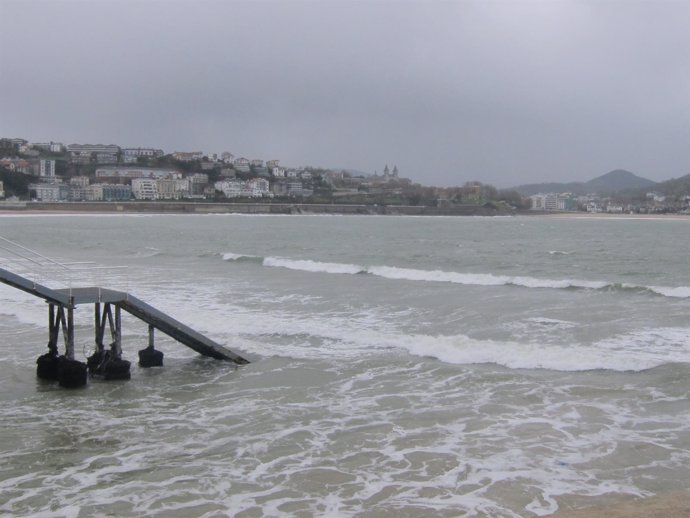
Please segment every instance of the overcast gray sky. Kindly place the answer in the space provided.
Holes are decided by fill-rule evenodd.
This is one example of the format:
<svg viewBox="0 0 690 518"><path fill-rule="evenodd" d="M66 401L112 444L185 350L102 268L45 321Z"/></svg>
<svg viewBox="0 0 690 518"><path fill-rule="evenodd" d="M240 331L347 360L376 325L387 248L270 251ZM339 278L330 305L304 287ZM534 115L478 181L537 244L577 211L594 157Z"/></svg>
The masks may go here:
<svg viewBox="0 0 690 518"><path fill-rule="evenodd" d="M476 179L502 188L529 182L587 180L619 167L657 181L690 174L690 0L601 1L591 0L494 1L292 0L219 1L205 0L0 0L0 136L69 143L111 143L176 151L230 152L247 158L280 159L282 164L350 168L372 173L397 163L401 175L427 185L450 186Z"/></svg>

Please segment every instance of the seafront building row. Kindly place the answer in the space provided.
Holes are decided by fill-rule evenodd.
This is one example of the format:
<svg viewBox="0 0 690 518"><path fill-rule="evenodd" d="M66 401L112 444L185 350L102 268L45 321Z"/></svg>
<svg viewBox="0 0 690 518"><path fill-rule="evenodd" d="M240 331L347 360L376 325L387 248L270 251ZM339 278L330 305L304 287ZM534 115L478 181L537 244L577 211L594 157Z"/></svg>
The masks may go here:
<svg viewBox="0 0 690 518"><path fill-rule="evenodd" d="M103 201L150 200L211 199L221 192L226 198L256 198L280 196L302 197L311 195L312 189L304 186L301 180L278 180L271 183L267 178L252 178L245 180L230 178L210 183L208 175L201 173L186 175L173 171L136 169L138 170L97 170L96 182L92 183L89 177L81 176L71 178L68 183L57 181L30 184L29 189L37 201Z"/></svg>
<svg viewBox="0 0 690 518"><path fill-rule="evenodd" d="M72 144L66 146L59 142L31 143L23 139L0 139L0 166L10 171L38 177L40 181L29 184L30 196L38 201L120 201L130 199L143 200L216 199L221 193L225 198L247 197L251 198L280 196L299 197L312 195L312 172L303 170L281 167L278 160L266 161L235 156L231 153L174 152L166 156L163 150L154 148L122 148L116 145L88 144ZM155 167L156 163L173 165L168 168Z"/></svg>
<svg viewBox="0 0 690 518"><path fill-rule="evenodd" d="M0 199L7 192L11 199L28 198L46 202L65 201L194 200L200 199L217 201L240 198L308 198L310 203L336 202L361 204L422 205L444 208L465 204L490 206L506 211L526 209L541 212L578 211L620 213L627 212L690 212L690 197L687 192L672 193L669 199L657 192L639 193L635 197L617 196L615 190L600 190L588 195L576 185L575 192L545 192L529 195L529 189L499 192L495 187L476 181L467 182L461 187L436 188L419 185L399 176L398 166L384 167L381 175L319 168L299 169L281 166L279 160L249 159L226 151L220 154L197 151L176 151L166 155L162 149L138 147L123 148L112 144L65 144L54 142L30 143L23 139L0 138L0 179L5 181L4 189L0 188ZM617 170L601 177L615 176L620 185L621 172L643 181L626 171ZM610 177L601 185L611 184ZM645 180L651 188L655 182Z"/></svg>
<svg viewBox="0 0 690 518"><path fill-rule="evenodd" d="M575 211L582 210L591 213L604 213L619 214L631 212L639 212L639 208L631 204L625 204L608 199L602 198L600 196L593 194L581 196L576 196L571 193L539 193L529 197L531 206L530 209L534 211L543 211L547 212L558 211ZM663 207L666 201L666 197L659 193L653 191L646 193L647 207ZM690 195L684 198L686 205L690 207Z"/></svg>

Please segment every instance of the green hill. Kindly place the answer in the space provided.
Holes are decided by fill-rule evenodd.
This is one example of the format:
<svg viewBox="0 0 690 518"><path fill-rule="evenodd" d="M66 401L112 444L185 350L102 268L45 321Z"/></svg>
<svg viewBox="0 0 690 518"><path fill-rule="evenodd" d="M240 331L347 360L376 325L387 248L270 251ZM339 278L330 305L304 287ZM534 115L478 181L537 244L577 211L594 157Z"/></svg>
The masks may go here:
<svg viewBox="0 0 690 518"><path fill-rule="evenodd" d="M626 191L651 188L658 184L655 182L638 176L626 170L619 169L610 172L586 182L554 183L544 183L523 185L513 188L522 195L528 196L533 194L551 192L570 192L576 194L586 194L590 193L603 194L611 194L620 191Z"/></svg>

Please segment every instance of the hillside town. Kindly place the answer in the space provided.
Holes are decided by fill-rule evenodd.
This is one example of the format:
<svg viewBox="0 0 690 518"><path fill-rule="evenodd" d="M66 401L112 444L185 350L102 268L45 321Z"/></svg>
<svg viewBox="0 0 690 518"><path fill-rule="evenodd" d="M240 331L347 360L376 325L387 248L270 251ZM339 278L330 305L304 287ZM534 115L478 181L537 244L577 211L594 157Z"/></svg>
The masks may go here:
<svg viewBox="0 0 690 518"><path fill-rule="evenodd" d="M33 142L20 138L0 138L0 199L28 200L42 202L208 201L283 202L422 206L443 208L463 206L488 207L499 213L520 211L543 212L644 213L690 213L690 191L676 190L673 196L651 189L634 194L604 193L599 189L584 193L562 192L522 192L519 188L504 191L477 181L466 181L462 186L444 188L423 186L401 176L397 166L384 165L381 172L366 173L311 167L292 167L283 165L279 159L264 159L235 156L232 152L208 153L197 151L176 151L166 154L162 149L95 144L65 144L58 142Z"/></svg>
<svg viewBox="0 0 690 518"><path fill-rule="evenodd" d="M530 210L534 211L557 212L586 212L590 213L631 214L676 213L690 214L690 195L681 196L678 200L671 200L664 194L654 191L644 192L644 199L626 202L621 200L621 196L606 196L596 193L581 195L576 195L572 193L541 193L529 196Z"/></svg>
<svg viewBox="0 0 690 518"><path fill-rule="evenodd" d="M122 148L116 145L44 143L30 143L24 139L5 139L0 139L0 167L11 173L18 173L30 179L27 187L29 199L40 201L94 201L169 200L270 199L277 198L325 200L335 198L361 200L363 196L402 196L404 191L413 184L410 180L400 177L396 166L384 166L382 174L374 174L367 178L356 178L348 172L308 167L289 167L281 165L278 159L266 160L236 156L229 152L207 154L197 151L176 151L166 155L162 149L146 148Z"/></svg>

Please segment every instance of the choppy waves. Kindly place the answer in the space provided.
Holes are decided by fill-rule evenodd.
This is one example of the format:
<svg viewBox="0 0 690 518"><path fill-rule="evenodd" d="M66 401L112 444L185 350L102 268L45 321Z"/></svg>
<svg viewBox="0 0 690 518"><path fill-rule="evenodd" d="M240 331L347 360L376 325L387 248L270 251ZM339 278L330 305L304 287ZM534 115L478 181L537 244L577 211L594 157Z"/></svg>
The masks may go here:
<svg viewBox="0 0 690 518"><path fill-rule="evenodd" d="M566 372L596 370L631 371L642 371L668 363L690 361L690 344L687 339L690 334L690 329L651 329L619 335L589 345L571 344L520 343L513 341L476 340L463 335L440 337L407 337L399 343L412 354L420 356L431 356L448 363L458 364L487 363L500 365L513 369L546 369Z"/></svg>
<svg viewBox="0 0 690 518"><path fill-rule="evenodd" d="M684 414L672 410L682 407L682 391L649 389L644 383L621 390L608 390L605 380L590 389L571 382L552 384L531 379L459 371L449 376L432 367L418 368L402 363L311 371L281 362L266 362L251 369L232 371L217 365L186 363L168 365L164 376L133 376L127 392L106 384L92 384L90 397L64 399L52 392L41 398L28 397L0 409L5 424L0 513L15 516L68 516L373 516L377 515L507 517L547 515L556 511L563 496L591 497L603 494L646 495L645 489L686 477L688 453L684 447ZM643 400L646 413L630 413Z"/></svg>
<svg viewBox="0 0 690 518"><path fill-rule="evenodd" d="M525 276L498 275L491 273L470 273L439 270L428 270L390 266L368 266L344 263L325 262L306 259L294 259L225 253L222 257L224 261L239 262L252 262L266 267L283 268L303 272L333 274L368 274L392 280L447 283L482 286L514 286L526 288L553 289L582 289L632 291L647 292L671 298L690 298L690 286L645 286L604 281L573 279L547 279Z"/></svg>
<svg viewBox="0 0 690 518"><path fill-rule="evenodd" d="M568 333L581 325L576 322L532 317L506 324L515 328L508 338L478 338L465 333L436 334L405 331L400 324L403 314L389 320L385 308L371 308L368 313L352 314L305 312L290 307L255 310L240 306L219 305L216 309L206 305L203 309L187 308L184 314L221 342L238 344L242 353L266 358L277 357L310 360L352 361L366 357L395 354L438 360L442 363L460 365L491 364L513 369L537 369L567 372L606 370L623 372L648 370L666 364L690 362L690 327L650 327L615 333L590 342L578 340ZM232 330L229 335L224 320L218 315L232 313Z"/></svg>

